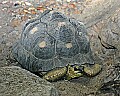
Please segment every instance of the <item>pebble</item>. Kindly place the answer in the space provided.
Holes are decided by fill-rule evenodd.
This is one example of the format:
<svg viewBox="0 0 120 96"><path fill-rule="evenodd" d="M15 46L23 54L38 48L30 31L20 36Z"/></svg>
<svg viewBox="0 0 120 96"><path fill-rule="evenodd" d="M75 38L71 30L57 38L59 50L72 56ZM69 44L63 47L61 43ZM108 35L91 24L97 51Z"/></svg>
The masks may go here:
<svg viewBox="0 0 120 96"><path fill-rule="evenodd" d="M17 5L15 6L20 5L21 5L21 2L20 1L16 1L14 4L14 6Z"/></svg>
<svg viewBox="0 0 120 96"><path fill-rule="evenodd" d="M2 4L4 4L8 2L9 1L3 1Z"/></svg>
<svg viewBox="0 0 120 96"><path fill-rule="evenodd" d="M28 2L26 2L24 3L28 6L32 6L32 4Z"/></svg>
<svg viewBox="0 0 120 96"><path fill-rule="evenodd" d="M7 8L3 8L2 11L8 10L7 9Z"/></svg>

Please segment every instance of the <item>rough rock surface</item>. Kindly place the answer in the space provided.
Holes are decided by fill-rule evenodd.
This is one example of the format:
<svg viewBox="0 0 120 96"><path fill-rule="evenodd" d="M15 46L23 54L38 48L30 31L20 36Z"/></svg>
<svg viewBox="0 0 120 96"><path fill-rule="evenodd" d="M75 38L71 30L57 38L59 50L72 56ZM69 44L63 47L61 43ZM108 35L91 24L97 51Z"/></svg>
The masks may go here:
<svg viewBox="0 0 120 96"><path fill-rule="evenodd" d="M46 81L31 73L26 70L19 68L21 67L14 66L10 66L12 67L1 67L0 70L0 96L59 96L57 91L53 85L53 84L50 83Z"/></svg>
<svg viewBox="0 0 120 96"><path fill-rule="evenodd" d="M106 16L107 18L111 16L110 15L115 13L115 9L116 10L120 7L120 3L119 2L118 4L119 0L84 0L84 2L89 1L88 5L87 3L83 6L85 6L83 11L82 14L78 14L77 16L77 20L78 19L82 21L86 24L87 27L89 27L102 20L105 19ZM75 15L74 16L75 18Z"/></svg>
<svg viewBox="0 0 120 96"><path fill-rule="evenodd" d="M74 17L81 21L83 21L86 25L90 39L91 43L91 47L93 51L94 57L96 57L95 59L97 62L99 58L99 62L102 61L109 61L109 63L111 62L112 64L119 63L120 61L120 28L120 5L119 0L87 0L91 2L87 5L85 7L82 13L77 15L73 15L72 17ZM100 36L103 42L113 46L117 49L107 49L104 47L102 45L98 36Z"/></svg>
<svg viewBox="0 0 120 96"><path fill-rule="evenodd" d="M120 94L120 63L116 64L115 64L109 68L108 69L106 73L107 73L107 77L104 78L104 82L100 88L97 93L97 95L101 96L105 96L103 95L108 96L119 96Z"/></svg>

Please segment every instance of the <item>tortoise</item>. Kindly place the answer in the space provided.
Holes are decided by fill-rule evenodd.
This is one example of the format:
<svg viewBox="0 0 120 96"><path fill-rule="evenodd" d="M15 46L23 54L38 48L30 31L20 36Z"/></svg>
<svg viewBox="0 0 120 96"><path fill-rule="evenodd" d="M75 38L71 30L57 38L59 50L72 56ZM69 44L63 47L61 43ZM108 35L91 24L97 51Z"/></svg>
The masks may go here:
<svg viewBox="0 0 120 96"><path fill-rule="evenodd" d="M44 79L48 80L49 81L55 81L63 77L64 77L68 80L72 79L73 78L79 77L83 75L83 73L90 74L88 75L93 76L99 73L101 69L101 65L99 64L95 64L93 58L87 31L84 24L81 22L73 18L70 18L59 12L58 12L51 10L47 10L41 14L37 17L30 20L26 22L23 28L20 40L13 46L13 50L12 50L14 58L21 64L22 68L26 69L34 73L39 72L37 73L42 73Z"/></svg>

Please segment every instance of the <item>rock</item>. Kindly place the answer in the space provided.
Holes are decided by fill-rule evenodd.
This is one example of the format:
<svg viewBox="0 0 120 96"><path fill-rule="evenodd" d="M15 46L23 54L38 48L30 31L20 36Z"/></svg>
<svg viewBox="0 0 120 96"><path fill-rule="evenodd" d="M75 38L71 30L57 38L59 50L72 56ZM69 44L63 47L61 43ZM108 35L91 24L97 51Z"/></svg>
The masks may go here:
<svg viewBox="0 0 120 96"><path fill-rule="evenodd" d="M105 77L103 81L104 81L104 82L98 91L98 94L101 96L105 96L103 95L108 96L120 96L120 63L116 64L114 66L110 66L110 68L108 68L107 73L106 79ZM108 94L110 95L105 95Z"/></svg>
<svg viewBox="0 0 120 96"><path fill-rule="evenodd" d="M107 83L111 81L115 81L118 80L120 82L120 63L116 63L118 64L115 64L111 66L109 66L109 68L107 70L107 75L104 79L104 83ZM120 84L119 82L119 87L120 85Z"/></svg>
<svg viewBox="0 0 120 96"><path fill-rule="evenodd" d="M43 79L42 79L39 77L35 75L24 69L19 68L21 67L13 66L9 67L5 66L7 67L1 67L0 70L0 96L59 96L56 88L50 83Z"/></svg>
<svg viewBox="0 0 120 96"><path fill-rule="evenodd" d="M114 14L115 10L116 10L120 7L120 3L119 2L118 4L119 0L91 0L92 1L87 5L85 5L85 8L82 14L79 14L79 16L77 16L79 20L83 21L86 25L88 27L89 27L102 20L106 18L104 17L108 17L112 14ZM90 0L88 0L86 1L90 1Z"/></svg>
<svg viewBox="0 0 120 96"><path fill-rule="evenodd" d="M118 0L114 1L116 0L91 0L91 2L87 5L85 6L83 11L80 15L79 13L76 18L81 21L86 25L88 33L90 38L91 48L93 52L94 59L98 62L100 63L109 62L105 64L111 65L112 64L119 63L120 53L120 31L119 33L120 27L120 8L120 3L119 5ZM109 45L113 48L108 48L104 47L106 46L105 44ZM100 36L101 40L97 37ZM105 46L102 45L104 44Z"/></svg>

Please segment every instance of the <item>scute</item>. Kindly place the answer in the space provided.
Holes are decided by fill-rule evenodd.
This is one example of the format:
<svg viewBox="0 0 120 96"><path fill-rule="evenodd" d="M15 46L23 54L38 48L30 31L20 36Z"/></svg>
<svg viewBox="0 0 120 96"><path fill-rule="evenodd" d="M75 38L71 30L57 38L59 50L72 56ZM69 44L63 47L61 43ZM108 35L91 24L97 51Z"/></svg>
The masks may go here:
<svg viewBox="0 0 120 96"><path fill-rule="evenodd" d="M74 39L73 37L73 39L70 43L72 44L72 47L71 48L67 48L66 46L66 42L58 41L56 51L57 49L57 54L61 57L68 58L73 57L77 54L79 53L79 49L77 44Z"/></svg>
<svg viewBox="0 0 120 96"><path fill-rule="evenodd" d="M66 16L65 16L59 12L54 12L51 17L51 20L62 20L66 19Z"/></svg>
<svg viewBox="0 0 120 96"><path fill-rule="evenodd" d="M86 29L83 23L76 20L77 19L70 18L59 12L52 12L49 10L48 10L44 12L39 16L29 21L24 25L23 31L21 35L20 41L14 46L13 47L13 54L14 56L21 65L24 68L28 70L33 72L42 71L48 71L54 68L59 67L63 67L68 65L69 64L71 65L76 64L80 64L87 63L94 64L92 54L90 47L90 43L88 38Z"/></svg>
<svg viewBox="0 0 120 96"><path fill-rule="evenodd" d="M55 53L55 39L51 37L51 36L46 33L45 32L44 37L40 37L39 35L39 40L40 41L36 42L36 45L32 50L33 55L36 55L34 56L40 59L50 59L54 57ZM43 42L43 46L41 43ZM41 44L41 47L40 45Z"/></svg>
<svg viewBox="0 0 120 96"><path fill-rule="evenodd" d="M60 41L65 42L71 42L71 41L74 37L74 35L71 29L68 27L64 25L65 26L61 26L59 32Z"/></svg>

